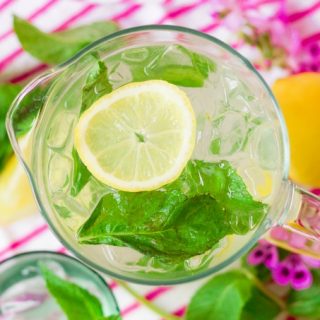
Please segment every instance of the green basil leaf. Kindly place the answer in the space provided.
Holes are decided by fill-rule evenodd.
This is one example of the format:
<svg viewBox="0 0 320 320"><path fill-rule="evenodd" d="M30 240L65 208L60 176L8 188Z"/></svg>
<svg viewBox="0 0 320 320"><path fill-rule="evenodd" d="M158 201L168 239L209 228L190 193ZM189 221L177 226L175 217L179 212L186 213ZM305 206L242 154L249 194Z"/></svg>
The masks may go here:
<svg viewBox="0 0 320 320"><path fill-rule="evenodd" d="M243 273L235 271L231 271L217 276L212 279L195 293L187 310L186 320L197 320L201 319L212 320L239 320L241 315L242 310L251 296L251 290L252 284L250 280L243 275Z"/></svg>
<svg viewBox="0 0 320 320"><path fill-rule="evenodd" d="M111 316L100 318L98 319L101 320L120 320L122 319L120 315L111 315Z"/></svg>
<svg viewBox="0 0 320 320"><path fill-rule="evenodd" d="M90 58L95 60L93 65L90 71L87 76L85 83L82 89L81 113L88 109L94 102L102 96L112 91L112 87L108 79L107 69L105 65L97 56L94 55ZM91 174L81 160L76 150L74 148L72 152L73 162L73 182L71 188L71 195L75 196L81 191L84 186L88 181L92 175Z"/></svg>
<svg viewBox="0 0 320 320"><path fill-rule="evenodd" d="M150 256L166 258L177 262L205 252L213 247L225 236L232 233L245 234L259 223L265 214L266 206L260 202L254 201L248 192L242 180L225 160L219 163L209 163L197 160L189 161L182 175L174 182L155 191L134 193L117 191L110 192L103 197L90 217L78 231L78 239L80 243L93 244L106 244L130 247Z"/></svg>
<svg viewBox="0 0 320 320"><path fill-rule="evenodd" d="M277 315L281 312L280 308L278 305L263 294L258 289L254 287L252 289L252 293L251 297L244 307L241 316L241 320L257 320L255 319L264 320L268 320L275 319Z"/></svg>
<svg viewBox="0 0 320 320"><path fill-rule="evenodd" d="M43 32L25 20L24 20L16 16L14 18L14 29L23 48L29 53L38 59L46 63L53 64L57 64L66 61L74 55L81 49L91 43L100 38L118 30L118 26L114 23L109 21L97 22L65 31L48 34Z"/></svg>
<svg viewBox="0 0 320 320"><path fill-rule="evenodd" d="M0 84L0 147L0 171L2 170L5 164L13 152L10 143L6 130L5 124L7 111L8 111L11 104L19 92L21 91L22 87L18 85L8 84Z"/></svg>
<svg viewBox="0 0 320 320"><path fill-rule="evenodd" d="M308 317L308 319L319 319L320 311L320 285L319 287L320 279L320 270L317 269L312 270L313 278L313 285L308 289L297 291L291 290L289 294L287 304L289 313L295 316Z"/></svg>
<svg viewBox="0 0 320 320"><path fill-rule="evenodd" d="M68 318L68 320L80 320L78 319L97 320L103 318L103 311L102 306L100 302L96 297L86 290L79 286L73 283L63 279L57 276L49 269L42 263L40 266L41 273L45 280L47 288L50 293L55 299L61 308Z"/></svg>

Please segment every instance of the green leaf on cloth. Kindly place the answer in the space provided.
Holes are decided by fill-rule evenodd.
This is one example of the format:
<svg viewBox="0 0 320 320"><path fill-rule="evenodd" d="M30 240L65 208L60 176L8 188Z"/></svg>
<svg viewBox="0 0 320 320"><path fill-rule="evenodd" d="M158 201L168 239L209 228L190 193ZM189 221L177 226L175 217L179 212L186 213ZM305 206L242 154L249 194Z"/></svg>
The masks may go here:
<svg viewBox="0 0 320 320"><path fill-rule="evenodd" d="M53 33L45 33L27 21L15 16L14 19L14 29L21 44L24 49L33 56L43 62L51 64L58 64L64 62L70 58L83 48L98 39L118 30L118 25L110 21L96 22L91 24L78 27L70 30Z"/></svg>
<svg viewBox="0 0 320 320"><path fill-rule="evenodd" d="M257 320L255 319L263 320L267 320L274 319L281 311L279 306L275 302L271 300L262 293L257 288L253 287L251 297L247 302L244 307L241 316L240 320Z"/></svg>
<svg viewBox="0 0 320 320"><path fill-rule="evenodd" d="M252 285L251 281L240 272L235 271L231 271L215 277L197 291L193 297L187 309L186 320L197 320L201 319L212 320L239 320L243 308L251 296L251 289Z"/></svg>
<svg viewBox="0 0 320 320"><path fill-rule="evenodd" d="M6 130L5 122L6 120L6 115L8 111L11 104L15 98L22 88L20 85L6 84L0 84L0 171L2 170L5 164L13 152L10 143Z"/></svg>

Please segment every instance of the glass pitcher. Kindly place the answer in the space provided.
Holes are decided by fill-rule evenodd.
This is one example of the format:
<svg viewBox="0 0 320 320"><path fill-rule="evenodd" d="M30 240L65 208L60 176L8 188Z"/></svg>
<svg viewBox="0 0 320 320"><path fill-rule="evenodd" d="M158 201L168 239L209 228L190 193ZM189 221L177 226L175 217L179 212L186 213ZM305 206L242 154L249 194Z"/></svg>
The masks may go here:
<svg viewBox="0 0 320 320"><path fill-rule="evenodd" d="M29 176L41 212L60 241L81 260L98 270L125 280L145 284L174 284L194 280L213 273L230 264L250 249L258 239L274 226L282 226L291 232L302 234L307 239L304 249L306 253L320 258L320 252L317 247L320 231L319 198L288 181L289 149L286 127L280 111L268 86L251 64L237 52L216 38L190 29L172 26L143 26L118 32L99 40L83 50L67 62L51 69L27 85L14 102L7 116L7 129L15 152L22 162ZM97 74L97 58L105 64L109 84L115 89L128 83L154 79L166 80L177 85L189 96L196 115L196 144L192 158L210 162L227 161L232 164L254 198L268 205L268 212L259 223L254 223L251 217L247 217L248 230L244 233L239 230L243 218L235 217L229 222L236 234L224 236L214 247L202 254L187 259L180 263L166 263L152 256L147 256L131 248L119 246L78 244L77 230L88 218L108 189L85 170L74 176L79 162L73 146L73 131L79 117L84 90L93 90L98 97L104 89L96 84L92 89L92 84ZM75 184L85 178L86 183L79 192ZM274 239L279 245L288 246L285 240Z"/></svg>

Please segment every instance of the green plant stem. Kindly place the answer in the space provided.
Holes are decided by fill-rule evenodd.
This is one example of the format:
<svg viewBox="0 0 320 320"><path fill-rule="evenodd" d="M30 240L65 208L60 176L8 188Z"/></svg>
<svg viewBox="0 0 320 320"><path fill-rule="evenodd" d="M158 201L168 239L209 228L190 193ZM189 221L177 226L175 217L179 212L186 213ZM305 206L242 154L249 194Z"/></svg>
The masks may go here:
<svg viewBox="0 0 320 320"><path fill-rule="evenodd" d="M162 310L139 294L126 283L125 282L120 280L116 280L117 283L124 289L128 292L138 301L145 306L153 311L166 320L181 320L181 318L173 315L171 315Z"/></svg>
<svg viewBox="0 0 320 320"><path fill-rule="evenodd" d="M239 270L244 273L246 277L248 277L261 292L273 301L283 310L287 309L286 308L286 305L284 301L276 295L263 284L256 276L246 269L242 268Z"/></svg>

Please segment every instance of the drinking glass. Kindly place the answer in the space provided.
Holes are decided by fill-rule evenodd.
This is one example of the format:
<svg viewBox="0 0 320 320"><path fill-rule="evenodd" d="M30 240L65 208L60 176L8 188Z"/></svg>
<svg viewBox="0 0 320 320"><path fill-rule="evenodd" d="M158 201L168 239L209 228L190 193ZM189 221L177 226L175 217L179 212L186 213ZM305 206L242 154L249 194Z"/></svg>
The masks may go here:
<svg viewBox="0 0 320 320"><path fill-rule="evenodd" d="M120 31L94 42L64 64L54 67L28 84L14 102L7 116L7 130L15 152L22 162L29 176L41 212L60 241L80 259L95 269L125 280L145 284L175 284L193 280L217 272L243 255L272 227L282 225L289 230L305 235L307 242L307 253L320 257L313 243L318 242L320 231L319 198L288 180L289 162L289 145L285 123L273 94L264 80L248 60L223 42L209 35L185 28L173 26L155 26L138 27ZM214 62L216 70L210 74L203 87L181 87L190 98L197 120L197 141L192 158L213 162L223 160L229 161L243 179L253 197L268 204L268 213L261 223L245 235L229 236L220 241L218 247L203 255L189 259L179 266L164 266L151 257L147 259L134 249L104 245L79 245L75 232L87 218L103 194L104 188L92 178L78 197L71 197L70 192L74 162L72 157L73 143L73 130L80 113L81 94L86 78L93 65L89 57L98 56L107 65L109 81L114 89L135 80L133 66L142 66L146 80L155 68L170 70L180 64L192 67L193 62L181 47L205 56ZM150 59L156 48L160 48L159 54ZM236 228L239 220L230 221ZM98 94L100 88L94 88Z"/></svg>
<svg viewBox="0 0 320 320"><path fill-rule="evenodd" d="M46 251L35 251L16 255L0 263L0 319L23 319L27 320L40 319L46 320L53 319L67 319L53 297L49 294L39 269L39 263L43 264L58 276L59 276L78 285L87 290L98 298L102 306L105 315L119 315L119 309L112 292L102 277L94 271L76 259L62 254Z"/></svg>

